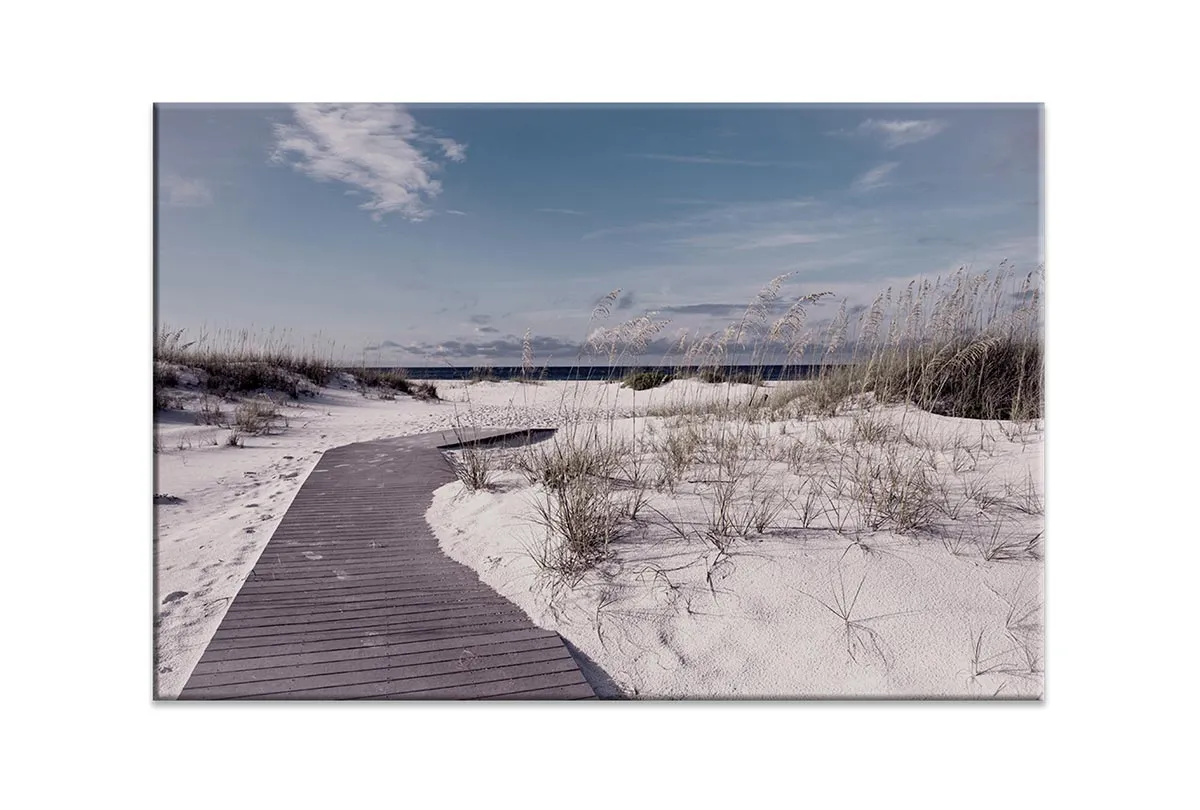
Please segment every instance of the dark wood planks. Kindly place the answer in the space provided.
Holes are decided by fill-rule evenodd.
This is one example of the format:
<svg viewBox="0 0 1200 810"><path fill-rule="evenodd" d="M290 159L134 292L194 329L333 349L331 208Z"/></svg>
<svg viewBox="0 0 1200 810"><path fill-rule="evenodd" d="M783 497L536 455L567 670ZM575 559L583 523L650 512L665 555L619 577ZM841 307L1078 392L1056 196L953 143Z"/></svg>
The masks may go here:
<svg viewBox="0 0 1200 810"><path fill-rule="evenodd" d="M184 700L225 699L296 700L357 699L576 699L596 697L558 634L536 627L524 613L442 553L424 518L435 488L453 479L438 445L438 435L358 443L326 451L306 480L226 614L179 697ZM525 439L525 432L516 435L483 437L488 444Z"/></svg>

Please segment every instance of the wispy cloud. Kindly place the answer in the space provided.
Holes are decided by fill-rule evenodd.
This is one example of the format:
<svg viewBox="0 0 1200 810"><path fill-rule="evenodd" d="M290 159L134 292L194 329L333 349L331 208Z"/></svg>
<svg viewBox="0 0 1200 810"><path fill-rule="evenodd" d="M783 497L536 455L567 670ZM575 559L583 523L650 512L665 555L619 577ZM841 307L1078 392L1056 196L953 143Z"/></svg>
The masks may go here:
<svg viewBox="0 0 1200 810"><path fill-rule="evenodd" d="M671 244L705 248L720 248L737 251L768 249L821 242L837 236L836 234L804 233L784 232L760 234L733 231L728 233L705 234L674 240Z"/></svg>
<svg viewBox="0 0 1200 810"><path fill-rule="evenodd" d="M826 234L796 233L782 233L750 240L735 247L736 250L749 250L775 248L803 244L811 244L832 238L832 235Z"/></svg>
<svg viewBox="0 0 1200 810"><path fill-rule="evenodd" d="M166 205L176 207L194 207L208 205L213 201L213 194L204 181L197 178L188 178L172 173L166 173L159 178L159 200Z"/></svg>
<svg viewBox="0 0 1200 810"><path fill-rule="evenodd" d="M899 120L867 119L858 126L857 131L864 135L874 135L882 137L885 148L891 149L908 144L916 143L934 137L946 128L946 122L934 119L918 120Z"/></svg>
<svg viewBox="0 0 1200 810"><path fill-rule="evenodd" d="M759 224L772 220L793 220L799 211L819 204L813 199L794 198L762 201L715 203L703 201L688 201L689 205L705 206L703 210L672 219L649 221L603 228L585 233L582 238L586 240L612 236L621 236L675 230L704 229L709 238L722 238L713 234L712 230ZM675 240L678 245L686 241ZM734 247L732 243L724 247Z"/></svg>
<svg viewBox="0 0 1200 810"><path fill-rule="evenodd" d="M423 219L431 214L427 204L442 191L441 182L433 177L441 168L437 154L457 163L465 159L466 146L449 138L436 136L418 123L414 117L399 106L370 104L312 104L293 107L294 124L276 124L272 160L290 165L315 180L340 182L365 193L368 198L360 207L369 211L376 221L393 212L413 222Z"/></svg>
<svg viewBox="0 0 1200 810"><path fill-rule="evenodd" d="M689 155L654 153L638 153L630 155L632 158L689 164L730 165L757 166L763 167L777 165L777 163L768 161L739 159L712 155Z"/></svg>
<svg viewBox="0 0 1200 810"><path fill-rule="evenodd" d="M662 221L650 221L625 225L602 228L587 232L581 238L585 240L614 236L631 235L666 230L681 227L680 222Z"/></svg>
<svg viewBox="0 0 1200 810"><path fill-rule="evenodd" d="M890 184L887 179L900 164L896 162L887 162L872 168L856 178L853 184L854 188L861 191L868 191Z"/></svg>
<svg viewBox="0 0 1200 810"><path fill-rule="evenodd" d="M541 213L549 213L576 216L584 216L583 212L572 209L564 208L540 208L535 211Z"/></svg>
<svg viewBox="0 0 1200 810"><path fill-rule="evenodd" d="M466 212L460 210L452 209L446 209L445 213L452 215L463 216L467 216Z"/></svg>

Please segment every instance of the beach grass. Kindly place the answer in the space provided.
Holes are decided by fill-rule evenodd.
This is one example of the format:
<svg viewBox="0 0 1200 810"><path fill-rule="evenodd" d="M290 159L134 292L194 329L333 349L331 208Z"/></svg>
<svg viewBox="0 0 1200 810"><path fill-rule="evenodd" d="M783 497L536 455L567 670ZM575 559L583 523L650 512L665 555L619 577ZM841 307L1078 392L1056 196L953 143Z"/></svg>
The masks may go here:
<svg viewBox="0 0 1200 810"><path fill-rule="evenodd" d="M478 547L505 533L520 534L520 549L494 553L477 571L523 570L520 586L565 615L602 589L613 597L595 610L596 627L622 614L633 636L674 616L733 616L751 595L744 576L781 564L804 582L755 581L751 588L791 588L779 597L787 610L813 610L804 633L834 639L826 654L843 656L856 666L886 670L905 652L890 622L907 611L904 582L936 570L969 592L970 610L990 610L978 626L955 637L956 667L986 692L1037 692L1041 677L1040 592L988 594L981 583L1011 582L1011 571L1039 573L1045 550L1043 489L1038 469L1044 405L1040 272L1020 275L1004 265L988 274L963 271L940 281L919 279L879 295L861 311L825 292L788 294L787 276L770 281L739 316L718 331L659 340L671 324L652 312L609 326L616 290L596 306L571 380L548 386L497 386L492 368L444 385L442 402L434 382L412 380L403 370L335 367L330 354L237 337L193 343L177 331L162 329L155 344L155 408L172 409L184 395L196 423L225 431L175 432L154 451L191 450L193 440L250 449L206 451L240 461L254 453L253 437L277 434L299 413L324 408L333 396L299 407L286 401L333 386L362 413L388 413L387 430L419 421L397 421L382 401L402 396L430 400L411 409L428 431L432 422L455 434L458 446L446 454L457 480L451 491L480 527L464 524L460 533ZM557 429L546 441L501 451L478 441L483 432L517 419ZM800 379L765 379L776 365L812 369ZM526 352L519 381L539 381L531 352ZM650 641L657 655L674 648L659 638ZM633 601L624 614L613 604L618 597ZM654 357L648 347L667 344L671 350ZM878 606L883 594L901 608ZM902 632L925 632L917 620ZM608 639L626 639L609 624Z"/></svg>
<svg viewBox="0 0 1200 810"><path fill-rule="evenodd" d="M631 416L615 409L586 433L572 431L546 449L530 450L518 464L530 483L544 488L530 515L545 534L540 559L546 567L574 574L604 560L611 543L580 539L573 516L585 511L602 529L599 538L615 536L608 517L623 514L627 491L613 485L616 458L638 467L637 488L645 481L660 496L695 499L703 525L681 533L652 495L641 495L625 529L657 519L675 534L692 536L724 551L755 535L803 530L829 533L860 549L869 547L862 538L882 532L941 539L956 533L971 541L952 543L959 552L971 548L986 562L1038 559L1041 536L1020 528L1002 529L1009 514L1040 515L1043 505L1034 481L994 492L981 465L995 452L994 424L1006 435L1037 428L1043 409L1043 357L1040 313L1042 269L1021 276L1005 263L990 273L958 272L945 279L921 279L882 292L852 320L844 300L831 317L810 324L811 310L834 302L830 293L809 293L781 306L785 275L768 282L739 318L717 332L680 338L656 368L632 372L620 382L635 394L683 378L724 386L723 394L670 399L641 412L663 427L652 437L637 433L638 408L632 410L634 442L623 439L615 424ZM581 368L643 364L645 347L669 324L650 312L613 327L603 326L619 291L612 292L595 307ZM978 443L941 437L902 417L905 409L976 421L981 425ZM759 393L765 365L817 366L813 378L779 383ZM770 424L797 424L794 438L771 437ZM576 407L583 405L583 387L577 387ZM888 408L901 408L899 422Z"/></svg>
<svg viewBox="0 0 1200 810"><path fill-rule="evenodd" d="M742 313L721 329L693 336L681 331L657 363L648 365L647 348L671 323L651 311L614 326L606 325L620 290L609 293L594 308L572 383L563 384L558 410L562 423L553 439L519 452L511 463L536 493L528 515L544 537L537 557L545 569L576 576L606 560L615 537L647 532L656 519L668 534L688 535L725 553L752 536L822 531L862 549L864 537L882 532L934 538L957 553L975 553L986 562L1038 559L1042 540L1024 529L1021 518L1040 517L1044 509L1039 485L1031 479L995 488L988 483L986 464L995 451L994 424L1009 441L1040 430L1044 369L1040 314L1042 269L1021 275L1004 264L987 274L962 270L944 279L919 279L884 291L855 315L829 292L806 292L787 299L788 274L767 282ZM184 370L201 373L201 388L215 396L279 391L294 398L328 382L336 371L329 347L295 350L282 335L240 332L194 341L164 326L155 339L156 408L171 407L165 390L179 383ZM455 431L461 446L451 459L456 475L469 492L490 490L500 472L491 452L469 440L481 427L469 393L470 384L500 380L490 366L478 366L468 375L463 411L455 405ZM226 413L219 400L205 396L198 412L201 422L231 427L231 443L278 428L280 416L268 399L255 398ZM351 374L364 392L438 399L434 383L411 381L403 371L362 368ZM906 409L979 422L979 441L940 436L903 417ZM767 365L817 368L807 379L762 383ZM681 532L663 498L691 504L701 523ZM632 409L595 400L595 386L609 382L632 396ZM694 394L661 398L639 408L639 399L675 382ZM537 375L527 331L519 380L535 381ZM636 369L613 381L612 369Z"/></svg>

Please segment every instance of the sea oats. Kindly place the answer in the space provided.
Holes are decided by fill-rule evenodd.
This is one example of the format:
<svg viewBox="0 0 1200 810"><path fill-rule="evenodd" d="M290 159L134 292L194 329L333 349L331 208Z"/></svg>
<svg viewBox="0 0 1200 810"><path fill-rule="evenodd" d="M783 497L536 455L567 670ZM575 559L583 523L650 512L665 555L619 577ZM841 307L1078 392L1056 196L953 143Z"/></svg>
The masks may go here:
<svg viewBox="0 0 1200 810"><path fill-rule="evenodd" d="M890 326L887 343L889 347L897 346L902 338L900 324L903 318L906 318L912 303L914 281L909 282L897 303L897 309Z"/></svg>
<svg viewBox="0 0 1200 810"><path fill-rule="evenodd" d="M684 346L687 344L688 330L685 328L680 328L677 333L678 337L664 356L664 360L671 357L679 356L681 352L685 352Z"/></svg>
<svg viewBox="0 0 1200 810"><path fill-rule="evenodd" d="M591 321L607 319L610 314L612 305L621 292L621 288L616 288L601 299L594 307L590 319Z"/></svg>
<svg viewBox="0 0 1200 810"><path fill-rule="evenodd" d="M523 336L522 347L522 376L527 378L532 376L533 366L533 358L531 338L531 330L527 328Z"/></svg>
<svg viewBox="0 0 1200 810"><path fill-rule="evenodd" d="M635 357L639 357L645 352L651 338L671 323L670 319L659 321L653 319L657 312L651 312L636 318L623 325L624 344L623 353L628 353Z"/></svg>
<svg viewBox="0 0 1200 810"><path fill-rule="evenodd" d="M831 324L825 357L828 358L832 356L841 348L845 341L848 319L845 299L843 299L838 312Z"/></svg>
<svg viewBox="0 0 1200 810"><path fill-rule="evenodd" d="M818 303L825 297L832 296L832 292L825 291L804 296L800 298L790 306L786 313L774 323L768 333L768 341L793 340L800 332L804 328L807 316L807 306Z"/></svg>
<svg viewBox="0 0 1200 810"><path fill-rule="evenodd" d="M873 344L877 339L883 316L884 293L879 293L869 309L865 314L865 323L860 338L860 343Z"/></svg>
<svg viewBox="0 0 1200 810"><path fill-rule="evenodd" d="M735 341L739 347L744 348L744 336L748 330L757 332L765 324L772 306L779 296L780 286L793 274L789 271L774 278L758 292L753 302L749 305L737 327Z"/></svg>

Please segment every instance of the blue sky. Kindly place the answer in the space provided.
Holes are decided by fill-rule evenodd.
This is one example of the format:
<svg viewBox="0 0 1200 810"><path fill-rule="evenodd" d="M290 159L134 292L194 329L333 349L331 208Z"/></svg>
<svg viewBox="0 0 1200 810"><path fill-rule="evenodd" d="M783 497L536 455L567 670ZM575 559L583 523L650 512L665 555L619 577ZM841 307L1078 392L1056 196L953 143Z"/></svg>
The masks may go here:
<svg viewBox="0 0 1200 810"><path fill-rule="evenodd" d="M332 343L340 360L385 365L508 363L519 360L522 335L531 330L537 363L574 363L595 301L613 288L623 289L613 322L651 311L671 320L662 339L723 327L775 276L790 271L784 299L828 289L854 307L916 276L946 274L965 264L984 271L1006 257L1022 273L1042 262L1039 106L460 106L327 104L310 106L160 105L156 108L157 186L157 298L159 322L196 333L235 329L288 332L297 344Z"/></svg>

